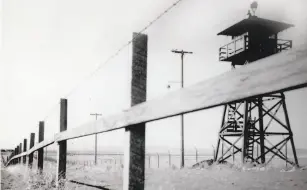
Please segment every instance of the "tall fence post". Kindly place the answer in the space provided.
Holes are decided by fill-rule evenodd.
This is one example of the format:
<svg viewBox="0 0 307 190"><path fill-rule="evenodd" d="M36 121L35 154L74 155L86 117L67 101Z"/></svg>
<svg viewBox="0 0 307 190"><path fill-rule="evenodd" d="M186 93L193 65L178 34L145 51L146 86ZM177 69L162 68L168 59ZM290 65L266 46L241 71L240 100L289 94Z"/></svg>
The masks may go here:
<svg viewBox="0 0 307 190"><path fill-rule="evenodd" d="M44 152L44 149L42 148L38 150L38 169L41 174L43 170ZM42 142L44 139L44 122L42 121L39 122L39 127L38 142Z"/></svg>
<svg viewBox="0 0 307 190"><path fill-rule="evenodd" d="M17 151L16 154L17 155L21 154L20 153L20 146L18 144L16 151ZM20 163L19 162L19 158L16 158L16 164Z"/></svg>
<svg viewBox="0 0 307 190"><path fill-rule="evenodd" d="M19 153L19 146L16 147L16 151L15 155L18 155ZM15 164L18 164L18 158L15 159Z"/></svg>
<svg viewBox="0 0 307 190"><path fill-rule="evenodd" d="M23 146L24 144L23 148L23 152L26 152L27 150L27 139L24 139L24 141ZM23 158L23 164L26 164L26 155L24 155Z"/></svg>
<svg viewBox="0 0 307 190"><path fill-rule="evenodd" d="M18 153L17 150L17 147L15 147L14 154L15 157ZM13 161L14 165L15 164L17 163L15 158Z"/></svg>
<svg viewBox="0 0 307 190"><path fill-rule="evenodd" d="M30 149L34 146L35 138L35 133L31 133L30 138ZM28 165L31 169L32 168L33 160L33 153L34 155L33 151L30 155L29 153L29 158Z"/></svg>
<svg viewBox="0 0 307 190"><path fill-rule="evenodd" d="M125 159L124 165L123 182L123 190L131 190L135 189L142 190L144 189L145 173L145 123L142 123L131 126L125 128L125 137L126 143L124 159ZM146 101L146 92L147 70L147 43L148 39L147 35L139 33L133 33L132 54L132 70L131 93L131 106L141 103Z"/></svg>
<svg viewBox="0 0 307 190"><path fill-rule="evenodd" d="M23 153L22 152L22 143L20 143L19 148L19 154ZM20 156L18 159L18 163L21 164L21 162L22 158Z"/></svg>
<svg viewBox="0 0 307 190"><path fill-rule="evenodd" d="M15 155L15 148L11 154L10 159ZM14 164L14 160L13 160L9 163Z"/></svg>
<svg viewBox="0 0 307 190"><path fill-rule="evenodd" d="M57 163L56 186L59 187L63 185L62 180L66 178L66 173L67 147L67 140L63 140L63 141L58 142L57 159ZM61 99L60 106L60 132L68 130L67 129L67 99Z"/></svg>
<svg viewBox="0 0 307 190"><path fill-rule="evenodd" d="M16 154L16 146L13 153L13 158ZM15 166L16 163L14 158L12 161L12 165L13 163Z"/></svg>

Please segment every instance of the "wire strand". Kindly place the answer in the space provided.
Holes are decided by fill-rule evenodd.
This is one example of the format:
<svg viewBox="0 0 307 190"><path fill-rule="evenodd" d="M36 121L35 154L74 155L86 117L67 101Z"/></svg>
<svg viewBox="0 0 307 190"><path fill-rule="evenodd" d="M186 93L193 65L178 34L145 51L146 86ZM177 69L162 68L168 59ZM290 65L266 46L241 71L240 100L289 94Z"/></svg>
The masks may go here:
<svg viewBox="0 0 307 190"><path fill-rule="evenodd" d="M108 63L117 56L118 56L118 54L131 44L139 35L145 31L150 27L156 22L160 19L172 9L184 0L178 0L176 1L156 17L155 19L151 21L143 28L130 40L122 46L113 54L106 59L106 61L102 62L96 69L87 76L70 91L63 97L66 98L69 96L79 88L79 86L88 80L93 76ZM49 110L43 120L44 121L49 117L50 113L54 111L54 110L58 105L59 103L56 104L56 105Z"/></svg>
<svg viewBox="0 0 307 190"><path fill-rule="evenodd" d="M72 94L75 90L77 90L80 85L84 82L89 79L94 75L104 66L117 56L118 56L118 54L131 44L138 36L150 27L157 21L161 18L173 8L183 1L184 0L178 0L175 2L170 6L166 9L153 20L151 21L142 29L130 40L122 46L113 54L109 57L102 63L92 72L86 77L78 84L65 96L64 97L66 98Z"/></svg>

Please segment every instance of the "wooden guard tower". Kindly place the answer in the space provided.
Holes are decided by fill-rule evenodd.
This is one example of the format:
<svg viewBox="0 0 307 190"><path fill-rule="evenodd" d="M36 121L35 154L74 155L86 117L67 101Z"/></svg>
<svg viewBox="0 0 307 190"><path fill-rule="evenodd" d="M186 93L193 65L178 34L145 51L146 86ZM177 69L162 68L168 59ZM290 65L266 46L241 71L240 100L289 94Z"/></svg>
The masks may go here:
<svg viewBox="0 0 307 190"><path fill-rule="evenodd" d="M298 162L287 110L284 93L272 94L255 97L239 102L232 103L224 106L224 108L215 157L215 161L222 162L230 158L238 158L234 155L241 153L241 159L242 163L248 162L262 164L268 164L275 156L293 165L298 166ZM293 25L257 17L248 12L249 17L233 25L217 34L222 35L231 36L232 41L219 49L219 61L231 62L233 69L239 66L243 66L246 64L251 64L255 61L283 51L292 48L292 41L278 39L278 33L292 27ZM287 144L290 143L293 154L290 159L287 155ZM251 7L254 12L258 4L254 2Z"/></svg>

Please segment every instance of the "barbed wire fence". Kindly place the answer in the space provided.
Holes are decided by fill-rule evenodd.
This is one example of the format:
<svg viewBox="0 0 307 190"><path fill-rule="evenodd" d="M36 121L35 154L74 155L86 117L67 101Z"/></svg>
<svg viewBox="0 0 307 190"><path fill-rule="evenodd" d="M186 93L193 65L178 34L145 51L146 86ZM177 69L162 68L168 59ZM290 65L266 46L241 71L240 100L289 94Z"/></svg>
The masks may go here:
<svg viewBox="0 0 307 190"><path fill-rule="evenodd" d="M145 156L145 167L150 168L179 168L180 160L180 154L172 152L168 150L167 153L158 152L152 153L147 153ZM106 167L123 168L124 162L124 153L98 153L97 166L105 165ZM95 166L95 162L93 158L93 154L91 153L86 154L78 153L67 153L67 164L72 165L78 165L82 166L87 167ZM192 166L193 165L204 160L209 160L213 158L213 154L203 154L205 153L200 154L198 150L195 147L195 153L185 154L185 159L188 165ZM56 152L49 152L47 157L45 156L44 160L50 162L56 163Z"/></svg>

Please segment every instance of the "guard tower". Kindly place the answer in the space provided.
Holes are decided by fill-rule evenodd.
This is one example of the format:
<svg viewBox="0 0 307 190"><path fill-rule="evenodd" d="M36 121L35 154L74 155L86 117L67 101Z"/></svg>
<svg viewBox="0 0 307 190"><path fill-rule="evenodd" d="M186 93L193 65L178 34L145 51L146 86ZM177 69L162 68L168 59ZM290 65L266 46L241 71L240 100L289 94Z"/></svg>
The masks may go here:
<svg viewBox="0 0 307 190"><path fill-rule="evenodd" d="M294 142L286 106L285 97L283 93L254 97L240 102L232 103L224 106L224 108L215 157L215 161L222 162L230 158L237 159L236 154L241 154L241 159L242 163L249 162L261 164L267 164L275 157L279 158L293 165L298 165ZM293 25L281 22L266 19L255 16L255 12L257 7L257 2L253 2L247 18L218 33L218 35L223 35L230 36L232 41L219 49L219 60L225 62L231 62L233 69L239 66L243 66L246 64L253 64L254 61L279 53L288 49L292 48L292 41L278 39L278 33L279 33L293 26ZM287 144L290 143L293 154L293 158L289 159L287 155Z"/></svg>

